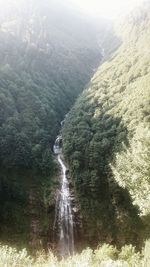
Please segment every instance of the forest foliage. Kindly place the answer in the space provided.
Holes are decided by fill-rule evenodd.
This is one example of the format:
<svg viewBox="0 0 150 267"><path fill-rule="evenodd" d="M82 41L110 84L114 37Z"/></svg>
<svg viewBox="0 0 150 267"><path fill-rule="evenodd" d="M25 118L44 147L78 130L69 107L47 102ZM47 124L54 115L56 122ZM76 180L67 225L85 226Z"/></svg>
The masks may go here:
<svg viewBox="0 0 150 267"><path fill-rule="evenodd" d="M143 266L144 267L148 267L150 264L150 241L146 241L146 242L141 252L137 252L135 247L131 245L127 245L118 250L115 246L104 244L102 246L100 245L94 250L88 248L82 251L82 253L71 256L66 259L58 259L51 251L46 255L44 251L37 253L36 257L32 257L28 254L26 250L18 251L14 248L0 245L0 267L6 266L8 267L12 266L15 267L19 266L20 267L68 267L109 267L107 266L116 267L135 267L133 266L139 267Z"/></svg>
<svg viewBox="0 0 150 267"><path fill-rule="evenodd" d="M64 144L63 149L71 168L71 172L81 207L81 212L85 221L84 224L88 231L84 233L91 242L95 239L118 243L131 241L140 244L143 234L141 216L148 216L150 212L149 199L150 201L150 153L150 90L149 86L150 82L150 55L149 51L150 21L150 6L146 4L129 15L121 26L122 45L98 70L92 79L90 84L77 101L66 120L63 132Z"/></svg>
<svg viewBox="0 0 150 267"><path fill-rule="evenodd" d="M94 37L94 27L85 19L76 14L65 9L64 5L59 6L53 1L49 4L47 0L40 2L32 1L26 3L23 8L15 9L13 4L7 7L5 15L5 10L1 11L0 21L1 25L0 36L1 40L0 49L0 119L0 166L7 168L20 167L31 168L42 171L46 170L50 171L52 168L50 150L60 127L60 122L73 104L75 99L88 81L94 69L99 62L101 57L97 42L96 33ZM87 35L86 31L87 26L89 30Z"/></svg>
<svg viewBox="0 0 150 267"><path fill-rule="evenodd" d="M48 240L46 234L53 222L53 216L49 217L47 213L47 208L49 200L52 196L52 177L56 172L56 165L53 159L52 150L53 144L61 126L60 123L73 104L77 96L81 92L93 73L93 69L97 67L101 59L101 53L97 39L97 28L84 16L70 8L65 6L61 1L37 1L33 0L29 1L21 0L23 1L6 1L4 8L0 9L0 120L0 211L1 215L0 220L0 236L1 240L15 243L18 237L23 244L25 238L29 244L32 221L37 220L37 233L34 235L44 236ZM104 31L103 25L98 34ZM12 223L14 226L12 230Z"/></svg>

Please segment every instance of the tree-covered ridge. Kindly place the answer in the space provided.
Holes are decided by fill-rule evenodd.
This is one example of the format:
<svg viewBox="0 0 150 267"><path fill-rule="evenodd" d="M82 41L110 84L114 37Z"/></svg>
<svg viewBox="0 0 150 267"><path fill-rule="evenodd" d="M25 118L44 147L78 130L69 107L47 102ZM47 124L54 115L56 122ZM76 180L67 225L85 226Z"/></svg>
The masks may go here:
<svg viewBox="0 0 150 267"><path fill-rule="evenodd" d="M57 11L56 6L53 2L49 5L47 0L38 4L34 1L25 5L23 9L14 10L8 9L9 16L1 17L1 28L0 35L1 39L0 66L0 81L1 121L0 130L1 140L0 144L1 150L1 164L8 167L23 165L28 167L40 165L44 159L44 155L48 155L50 146L54 140L60 122L73 103L74 100L87 82L93 69L98 63L100 59L100 54L96 38L93 37L92 26L88 34L84 31L89 24L86 20L80 21L81 31L79 27L78 17L74 13L72 26L69 11L61 10L60 6ZM74 25L77 21L78 25Z"/></svg>
<svg viewBox="0 0 150 267"><path fill-rule="evenodd" d="M149 163L149 149L150 113L150 63L149 47L150 25L150 7L146 5L142 7L128 17L124 24L124 31L122 32L123 42L121 46L111 59L102 65L93 77L89 86L83 93L72 110L65 124L64 131L64 150L66 157L69 161L76 188L81 205L81 211L86 225L90 226L91 230L86 233L89 239L94 236L100 240L109 240L109 242L128 242L133 238L135 242L139 243L134 235L134 231L140 234L136 224L138 221L138 210L132 206L132 201L143 212L149 213L149 194L150 186ZM95 224L95 233L92 228L92 224ZM112 225L107 225L109 220ZM139 130L141 137L138 136ZM128 194L129 193L132 199L131 200Z"/></svg>
<svg viewBox="0 0 150 267"><path fill-rule="evenodd" d="M115 179L119 184L122 188L127 188L132 196L133 202L136 206L137 204L140 209L140 214L145 215L149 214L150 210L150 176L149 178L150 170L150 166L149 162L150 158L150 132L148 127L144 128L143 124L137 127L134 137L131 140L129 144L129 148L125 147L121 153L117 153L115 161L115 166L111 165L114 175Z"/></svg>

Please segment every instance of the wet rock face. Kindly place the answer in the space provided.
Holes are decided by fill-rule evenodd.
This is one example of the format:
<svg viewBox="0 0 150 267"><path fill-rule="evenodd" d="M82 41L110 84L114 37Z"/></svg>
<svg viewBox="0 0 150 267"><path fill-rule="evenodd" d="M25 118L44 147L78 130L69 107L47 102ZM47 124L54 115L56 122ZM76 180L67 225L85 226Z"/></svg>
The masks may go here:
<svg viewBox="0 0 150 267"><path fill-rule="evenodd" d="M48 214L52 213L55 209L55 204L52 204L48 206L47 212Z"/></svg>
<svg viewBox="0 0 150 267"><path fill-rule="evenodd" d="M59 177L59 188L57 188L56 193L55 215L53 230L55 239L55 243L57 244L57 251L60 256L66 256L72 254L74 251L74 225L72 209L71 196L68 177L69 170L67 168L64 162L64 160L61 147L62 145L62 139L61 135L58 135L55 142L53 149L60 170Z"/></svg>
<svg viewBox="0 0 150 267"><path fill-rule="evenodd" d="M72 213L73 227L74 243L74 247L75 251L81 251L85 246L84 236L83 221L83 217L81 213L81 209L76 195L75 194L74 186L72 180L70 176L69 169L66 169L66 175L68 182L70 194L69 198L70 200L71 207ZM56 214L56 208L57 210L56 204L61 193L60 186L60 177L58 176L56 177L55 188L53 194L53 199L49 204L48 208L47 209L47 215L49 216L50 224L49 223L48 239L47 246L53 250L55 254L60 255L60 251L58 251L59 236L60 232L59 233L60 220L57 216ZM57 218L57 225L55 221L56 220L56 216Z"/></svg>
<svg viewBox="0 0 150 267"><path fill-rule="evenodd" d="M72 254L73 250L78 248L82 246L78 244L80 244L83 237L82 217L80 211L80 206L75 195L74 185L71 178L69 170L65 162L62 151L62 137L60 133L56 138L53 148L54 155L57 162L60 170L56 178L57 182L57 188L55 188L55 206L53 202L49 206L47 211L50 216L53 216L53 227L51 227L53 234L50 242L51 244L51 248L55 248L57 254L62 256L63 253L64 257L67 254Z"/></svg>
<svg viewBox="0 0 150 267"><path fill-rule="evenodd" d="M66 169L66 176L70 175L69 174L69 169Z"/></svg>
<svg viewBox="0 0 150 267"><path fill-rule="evenodd" d="M84 236L83 221L83 217L81 213L81 210L79 202L75 193L75 189L70 175L68 171L67 179L69 180L70 194L70 198L72 209L73 218L74 228L74 235L75 251L79 251L83 249L85 245L84 242Z"/></svg>

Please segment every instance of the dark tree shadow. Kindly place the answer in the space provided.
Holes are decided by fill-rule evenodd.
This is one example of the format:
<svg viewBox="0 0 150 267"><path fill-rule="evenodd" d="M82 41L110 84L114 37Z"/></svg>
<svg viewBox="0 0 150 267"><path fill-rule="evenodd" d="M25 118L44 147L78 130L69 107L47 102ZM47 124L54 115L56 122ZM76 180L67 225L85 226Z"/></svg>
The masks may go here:
<svg viewBox="0 0 150 267"><path fill-rule="evenodd" d="M106 242L120 247L126 244L132 244L141 247L143 241L141 237L141 233L143 229L143 223L139 215L139 211L137 207L133 205L131 197L128 191L119 186L115 180L111 169L110 164L113 160L116 153L122 151L123 148L122 141L128 146L128 131L125 125L123 125L121 118L115 118L106 114L101 114L101 116L97 117L93 123L89 128L92 133L91 138L80 151L83 156L80 160L80 166L74 175L76 175L75 186L78 193L78 200L81 207L82 221L82 225L77 225L75 237L77 245L83 248L88 244L93 247L95 247L100 243ZM79 131L79 136L82 135ZM76 220L78 223L78 217Z"/></svg>

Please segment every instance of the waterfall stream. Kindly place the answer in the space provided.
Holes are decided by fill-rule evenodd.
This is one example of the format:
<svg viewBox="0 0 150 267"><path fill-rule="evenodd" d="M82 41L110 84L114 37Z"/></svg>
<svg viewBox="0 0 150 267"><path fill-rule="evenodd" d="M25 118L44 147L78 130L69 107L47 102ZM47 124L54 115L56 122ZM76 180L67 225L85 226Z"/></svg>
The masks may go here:
<svg viewBox="0 0 150 267"><path fill-rule="evenodd" d="M54 232L57 227L58 235L58 251L61 256L65 256L73 254L74 250L74 243L73 222L73 218L71 204L70 193L69 184L66 173L67 173L67 169L62 158L61 144L61 140L62 140L61 136L58 136L55 142L53 150L55 155L56 155L61 171L60 178L60 188L57 193L56 204L55 217L54 228Z"/></svg>

